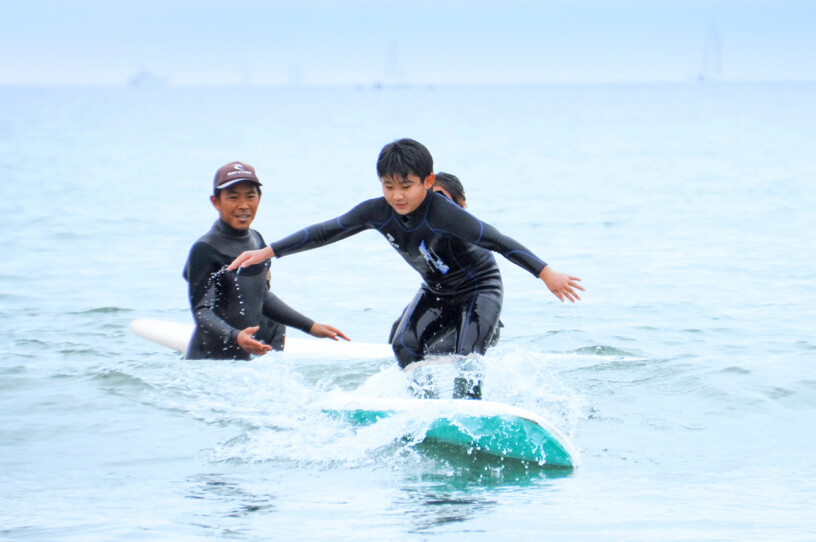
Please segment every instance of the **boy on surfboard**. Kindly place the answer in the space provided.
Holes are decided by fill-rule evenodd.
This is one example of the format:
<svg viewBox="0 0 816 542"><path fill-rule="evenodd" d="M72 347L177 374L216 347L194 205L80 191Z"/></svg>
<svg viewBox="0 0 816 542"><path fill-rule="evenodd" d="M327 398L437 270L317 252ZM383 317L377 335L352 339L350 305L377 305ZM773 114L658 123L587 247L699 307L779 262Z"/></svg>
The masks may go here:
<svg viewBox="0 0 816 542"><path fill-rule="evenodd" d="M226 267L235 258L245 251L267 246L260 233L250 228L261 199L261 185L253 167L241 162L231 162L218 169L214 177L213 194L209 199L220 215L211 229L192 246L183 273L189 284L189 295L193 316L196 324L186 355L186 359L250 359L251 355L261 355L273 349L283 350L284 325L292 326L319 338L348 339L342 332L333 327L315 322L291 308L269 290L268 279L269 261L245 267L240 273L227 272Z"/></svg>
<svg viewBox="0 0 816 542"><path fill-rule="evenodd" d="M435 179L432 188L433 192L438 192L463 209L467 209L467 204L465 192L463 184L457 176L452 174L440 171L434 174ZM456 352L456 339L455 334L452 329L448 334L442 337L437 337L427 350L427 355L439 355L452 354ZM398 319L393 323L388 340L388 344L392 343L398 326L405 312L405 309ZM499 341L500 328L504 326L500 320L493 336L490 341L488 346L493 346Z"/></svg>
<svg viewBox="0 0 816 542"><path fill-rule="evenodd" d="M402 139L388 144L382 149L377 162L377 172L384 196L364 201L343 215L325 222L310 226L263 248L242 253L227 269L257 265L273 257L279 257L319 247L345 238L367 229L376 229L423 278L421 289L407 308L396 330L391 344L400 367L404 368L423 359L435 340L453 330L456 334L455 353L461 355L484 354L498 325L503 297L501 274L491 251L497 252L542 280L553 294L561 300L578 301L579 278L555 271L521 244L470 214L443 196L432 191L435 179L431 154L425 146L413 139ZM479 379L455 388L455 396L477 398L481 396Z"/></svg>

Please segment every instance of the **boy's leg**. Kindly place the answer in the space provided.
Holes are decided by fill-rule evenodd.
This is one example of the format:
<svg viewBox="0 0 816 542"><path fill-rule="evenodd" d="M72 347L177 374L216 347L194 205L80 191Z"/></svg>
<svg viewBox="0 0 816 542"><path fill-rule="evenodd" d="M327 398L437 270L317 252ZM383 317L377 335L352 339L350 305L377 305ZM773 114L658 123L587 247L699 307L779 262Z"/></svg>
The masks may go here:
<svg viewBox="0 0 816 542"><path fill-rule="evenodd" d="M440 333L444 333L447 328L457 323L455 315L450 313L449 309L431 293L420 290L406 309L393 335L392 347L400 367L404 368L411 363L422 360L425 356L428 346Z"/></svg>
<svg viewBox="0 0 816 542"><path fill-rule="evenodd" d="M502 302L502 291L487 291L476 293L463 301L460 307L458 332L456 353L463 356L474 354L483 355L489 347L494 344L493 339L498 328ZM465 364L463 374L455 379L454 386L454 398L481 399L482 395L481 386L482 374L477 364Z"/></svg>
<svg viewBox="0 0 816 542"><path fill-rule="evenodd" d="M407 306L403 311L399 318L393 323L389 335L388 340L388 344L392 344L399 325L404 317L408 308Z"/></svg>
<svg viewBox="0 0 816 542"><path fill-rule="evenodd" d="M463 300L459 307L458 322L458 333L456 353L460 355L468 355L473 353L484 354L491 343L498 328L500 314L502 306L502 291L492 291L478 292Z"/></svg>
<svg viewBox="0 0 816 542"><path fill-rule="evenodd" d="M426 344L424 350L426 356L450 355L455 354L456 350L457 329L456 326L447 326L442 332L435 334L431 341ZM388 344L392 344L395 334L405 312L392 325L388 339ZM491 342L491 346L495 344L498 340L498 329L496 334Z"/></svg>

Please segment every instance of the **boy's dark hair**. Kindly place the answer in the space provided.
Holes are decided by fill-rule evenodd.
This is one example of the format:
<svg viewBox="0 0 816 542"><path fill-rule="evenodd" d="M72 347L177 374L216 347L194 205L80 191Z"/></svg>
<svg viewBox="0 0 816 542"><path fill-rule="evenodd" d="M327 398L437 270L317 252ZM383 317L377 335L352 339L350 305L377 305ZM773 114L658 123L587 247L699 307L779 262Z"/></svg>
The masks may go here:
<svg viewBox="0 0 816 542"><path fill-rule="evenodd" d="M446 190L450 194L454 201L454 203L460 204L460 202L465 203L466 199L463 185L457 176L443 172L439 172L435 174L435 185L438 185Z"/></svg>
<svg viewBox="0 0 816 542"><path fill-rule="evenodd" d="M405 179L410 174L417 175L422 181L433 172L433 160L431 154L425 146L412 139L404 138L385 145L381 151L377 163L377 173L380 178L395 176L399 176Z"/></svg>

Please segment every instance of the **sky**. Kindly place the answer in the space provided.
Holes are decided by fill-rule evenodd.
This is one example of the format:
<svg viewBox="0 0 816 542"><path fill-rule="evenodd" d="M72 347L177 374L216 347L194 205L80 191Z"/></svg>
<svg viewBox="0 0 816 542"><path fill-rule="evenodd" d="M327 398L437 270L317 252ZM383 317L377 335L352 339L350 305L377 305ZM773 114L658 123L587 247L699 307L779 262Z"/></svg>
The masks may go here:
<svg viewBox="0 0 816 542"><path fill-rule="evenodd" d="M9 0L0 12L0 86L165 84L174 86L225 85L371 85L384 84L447 85L575 82L685 81L701 77L727 81L816 81L816 0L537 0L265 0L70 0Z"/></svg>

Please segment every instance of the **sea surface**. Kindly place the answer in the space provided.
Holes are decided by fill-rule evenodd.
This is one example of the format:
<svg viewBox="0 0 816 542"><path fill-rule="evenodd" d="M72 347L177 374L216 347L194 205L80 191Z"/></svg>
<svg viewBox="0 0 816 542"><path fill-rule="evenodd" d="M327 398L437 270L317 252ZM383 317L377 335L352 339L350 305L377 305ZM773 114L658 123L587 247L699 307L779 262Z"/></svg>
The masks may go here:
<svg viewBox="0 0 816 542"><path fill-rule="evenodd" d="M816 84L680 83L509 87L310 88L0 88L0 255L0 539L37 541L204 540L816 540ZM555 268L582 277L586 291L580 304L561 303L534 277L500 258L506 291L501 342L486 355L485 398L530 409L555 424L581 453L577 468L564 472L421 444L423 428L409 418L361 432L320 412L316 400L338 390L397 394L405 382L392 359L320 359L275 353L247 362L193 362L133 334L128 325L136 317L191 322L182 270L190 246L217 218L208 197L214 172L221 164L238 159L255 165L265 190L254 226L271 242L306 225L328 219L381 192L374 166L382 145L401 137L413 137L430 147L437 171L456 173L465 185L470 211L528 246ZM382 343L420 280L378 233L366 232L337 244L273 262L273 291L315 320L338 326L355 341Z"/></svg>

